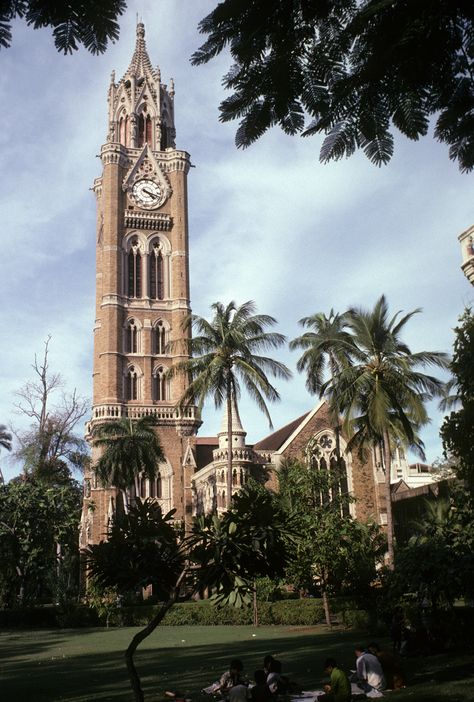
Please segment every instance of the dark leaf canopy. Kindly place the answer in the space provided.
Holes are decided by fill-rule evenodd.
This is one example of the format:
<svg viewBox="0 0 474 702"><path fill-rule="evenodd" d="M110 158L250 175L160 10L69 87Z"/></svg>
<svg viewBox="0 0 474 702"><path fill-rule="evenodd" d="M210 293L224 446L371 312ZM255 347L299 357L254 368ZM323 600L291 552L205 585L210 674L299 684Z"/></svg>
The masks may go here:
<svg viewBox="0 0 474 702"><path fill-rule="evenodd" d="M340 408L346 419L346 428L354 434L349 446L362 446L368 442L382 443L387 432L395 440L411 446L421 452L423 447L418 436L418 429L429 421L424 402L442 393L444 384L435 377L422 372L425 368L434 367L446 369L450 361L446 354L438 352L412 352L401 336L407 323L419 310L415 310L403 316L398 312L390 317L386 298L381 296L372 310L352 309L345 313L344 319L350 336L349 357L350 362L340 366L333 378L323 385L322 392L327 392L334 407Z"/></svg>
<svg viewBox="0 0 474 702"><path fill-rule="evenodd" d="M133 485L136 478L142 474L150 479L155 479L159 464L165 460L160 441L155 429L156 421L153 417L146 416L137 420L127 418L106 422L95 427L92 439L94 446L102 449L100 457L94 466L97 475L104 485L113 485L120 489L126 489Z"/></svg>
<svg viewBox="0 0 474 702"><path fill-rule="evenodd" d="M272 126L279 125L286 134L325 135L320 157L322 161L349 156L360 147L374 164L380 165L389 161L393 152L393 127L415 140L427 134L431 117L436 117L435 138L448 145L450 158L457 161L462 171L472 170L474 162L474 4L469 0L316 0L223 0L198 26L207 39L191 58L194 64L206 63L227 48L234 63L222 83L233 93L220 105L222 121L241 120L236 137L237 146L245 148Z"/></svg>
<svg viewBox="0 0 474 702"><path fill-rule="evenodd" d="M168 598L184 565L184 554L178 542L177 534L172 522L173 512L163 515L159 505L153 500L148 499L143 502L138 498L127 514L118 515L107 532L107 540L90 547L86 553L88 567L91 575L104 587L116 587L122 592L134 591L138 588L153 585L154 593L164 599Z"/></svg>
<svg viewBox="0 0 474 702"><path fill-rule="evenodd" d="M81 45L94 54L103 53L107 48L109 41L115 42L119 36L119 26L116 18L123 14L126 8L126 0L75 0L71 2L67 0L60 0L56 2L45 0L8 0L0 4L0 47L8 48L12 42L11 21L17 18L21 18L36 29L46 27L52 27L55 46L59 52L67 54L77 50Z"/></svg>

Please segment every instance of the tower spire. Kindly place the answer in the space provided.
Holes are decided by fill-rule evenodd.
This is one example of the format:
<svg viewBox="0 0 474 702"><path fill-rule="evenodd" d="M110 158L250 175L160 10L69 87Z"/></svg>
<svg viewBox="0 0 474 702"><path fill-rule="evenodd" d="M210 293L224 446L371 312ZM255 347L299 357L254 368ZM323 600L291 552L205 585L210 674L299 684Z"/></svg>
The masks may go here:
<svg viewBox="0 0 474 702"><path fill-rule="evenodd" d="M150 73L154 76L154 71L147 51L145 39L145 27L142 21L138 21L138 14L137 16L136 41L135 50L126 74L136 75L138 77L143 77Z"/></svg>

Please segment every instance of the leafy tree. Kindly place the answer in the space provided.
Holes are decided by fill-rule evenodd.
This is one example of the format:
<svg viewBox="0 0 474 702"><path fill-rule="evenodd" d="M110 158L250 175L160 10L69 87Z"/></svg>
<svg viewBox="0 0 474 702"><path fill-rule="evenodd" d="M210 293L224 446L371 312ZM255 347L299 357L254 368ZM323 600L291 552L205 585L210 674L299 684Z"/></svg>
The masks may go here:
<svg viewBox="0 0 474 702"><path fill-rule="evenodd" d="M456 395L460 408L452 412L446 417L441 430L441 434L445 453L454 460L456 472L460 478L465 480L472 494L474 494L474 375L473 370L474 348L474 317L470 308L467 308L459 320L460 324L456 327L455 332L454 352L451 367L454 377L454 383L457 391Z"/></svg>
<svg viewBox="0 0 474 702"><path fill-rule="evenodd" d="M190 59L196 65L208 62L228 47L234 63L223 79L224 86L234 92L220 104L221 121L241 120L236 136L237 147L247 147L270 128L278 124L286 134L326 134L319 157L322 162L352 155L358 147L377 165L389 162L393 152L393 125L413 141L427 134L432 116L437 115L435 138L449 146L449 158L457 160L462 171L471 170L474 164L473 108L474 102L473 53L474 10L471 2L464 0L427 0L415 2L404 0L331 0L324 2L293 0L223 0L199 23L199 29L208 38Z"/></svg>
<svg viewBox="0 0 474 702"><path fill-rule="evenodd" d="M87 444L83 439L76 436L74 432L76 426L88 410L88 402L77 394L75 389L72 394L62 393L60 401L52 406L52 395L64 386L61 376L50 371L48 359L50 336L44 344L43 358L39 361L36 356L32 367L35 373L35 379L27 382L16 393L19 400L16 404L17 411L33 421L28 430L14 432L20 446L15 453L16 458L23 461L25 475L55 484L60 483L69 484L72 469L82 469L89 458Z"/></svg>
<svg viewBox="0 0 474 702"><path fill-rule="evenodd" d="M372 583L376 580L376 565L382 561L385 550L385 539L377 525L360 523L345 515L345 507L352 501L349 495L341 495L338 487L339 477L326 470L314 470L296 461L284 463L279 472L279 498L286 509L294 514L296 537L293 556L287 568L287 577L296 587L313 592L317 589L322 595L327 626L331 626L331 619L329 599L332 594L355 594L366 598L370 596Z"/></svg>
<svg viewBox="0 0 474 702"><path fill-rule="evenodd" d="M135 699L139 702L144 700L139 677L134 664L134 655L140 643L152 633L179 597L182 584L186 582L188 591L199 592L204 586L214 590L216 603L226 603L240 606L250 601L255 578L262 576L281 576L289 554L287 545L291 527L273 495L257 484L247 484L234 498L233 508L221 517L210 515L196 520L191 533L181 541L172 525L173 511L162 517L158 506L148 499L143 503L139 500L131 507L128 515L122 515L110 529L107 542L91 546L88 552L89 569L95 580L103 587L117 587L122 593L151 583L164 602L145 628L134 636L126 651L127 666Z"/></svg>
<svg viewBox="0 0 474 702"><path fill-rule="evenodd" d="M94 446L103 449L100 456L94 467L95 472L103 484L108 486L112 485L123 491L130 487L141 474L151 480L156 477L158 465L165 460L160 440L156 432L156 418L148 416L135 420L128 418L121 418L115 421L109 421L96 425L93 431L92 441Z"/></svg>
<svg viewBox="0 0 474 702"><path fill-rule="evenodd" d="M126 4L125 0L78 0L71 2L64 0L53 2L46 0L7 0L1 4L0 13L0 47L8 48L12 42L11 21L17 18L24 19L28 25L36 29L52 26L55 46L57 50L65 54L71 53L76 50L82 45L93 54L103 53L106 49L109 41L115 42L119 35L119 27L116 18L125 12Z"/></svg>
<svg viewBox="0 0 474 702"><path fill-rule="evenodd" d="M418 436L418 429L429 421L424 401L442 392L443 383L436 378L421 372L417 369L432 366L447 368L449 358L444 353L423 351L413 353L401 337L406 324L420 310L416 309L400 318L400 311L390 318L386 298L382 295L371 311L358 308L350 309L347 314L347 323L351 336L351 364L343 367L322 389L328 393L332 404L344 413L346 430L352 437L348 445L349 450L358 446L363 451L366 445L380 445L383 450L385 473L388 551L388 564L393 565L393 528L391 502L391 453L396 442L401 442L417 450L423 456L423 446Z"/></svg>
<svg viewBox="0 0 474 702"><path fill-rule="evenodd" d="M474 510L472 495L464 490L462 483L451 480L450 485L450 493L448 497L430 501L426 500L423 516L411 524L414 532L407 545L397 550L395 556L396 568L389 581L393 596L400 596L409 593L416 595L420 603L423 599L435 616L439 608L451 608L457 598L464 597L469 600L474 596Z"/></svg>
<svg viewBox="0 0 474 702"><path fill-rule="evenodd" d="M197 335L188 339L188 348L191 358L175 365L169 371L170 376L187 372L192 380L180 400L180 405L197 402L201 407L208 396L212 396L216 407L221 407L225 401L227 408L228 434L227 506L231 505L232 487L232 404L239 399L241 382L267 418L271 427L271 419L265 400L275 401L279 399L279 394L268 378L268 374L285 379L290 377L290 372L284 364L271 358L259 354L262 350L278 348L286 340L282 334L265 331L277 322L272 316L256 314L256 307L253 301L244 302L239 308L233 301L226 306L219 302L212 304L214 315L211 321L192 314L185 321L185 329L195 328Z"/></svg>
<svg viewBox="0 0 474 702"><path fill-rule="evenodd" d="M68 589L73 592L77 590L79 569L78 562L77 528L82 501L82 493L80 487L72 481L68 485L52 486L39 481L17 478L0 488L0 558L2 565L0 580L0 599L5 606L12 606L33 601L40 596L54 596L59 579L66 580Z"/></svg>

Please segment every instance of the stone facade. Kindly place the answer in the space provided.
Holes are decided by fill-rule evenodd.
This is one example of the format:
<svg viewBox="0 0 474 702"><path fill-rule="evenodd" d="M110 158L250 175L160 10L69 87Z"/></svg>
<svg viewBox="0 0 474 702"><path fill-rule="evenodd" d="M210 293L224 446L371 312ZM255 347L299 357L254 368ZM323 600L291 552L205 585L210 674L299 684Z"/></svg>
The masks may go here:
<svg viewBox="0 0 474 702"><path fill-rule="evenodd" d="M108 137L101 150L102 175L95 180L93 188L97 201L96 262L96 316L94 330L93 405L88 437L95 424L123 417L136 418L147 415L155 416L166 460L160 467L159 481L155 485L139 479L125 497L114 488L105 489L97 483L92 469L86 472L80 542L82 547L103 539L110 519L123 500L128 501L136 494L157 497L164 509L177 508L176 518L184 520L191 512L190 480L192 468L185 460L200 423L199 410L192 405L181 412L175 407L186 387L187 378L183 375L167 379L166 371L187 355L182 322L190 315L187 197L187 176L190 166L190 154L175 147L174 106L174 85L162 84L159 68L152 67L145 44L143 24L138 24L135 50L128 70L117 84L113 73L108 96ZM92 466L98 453L92 449Z"/></svg>

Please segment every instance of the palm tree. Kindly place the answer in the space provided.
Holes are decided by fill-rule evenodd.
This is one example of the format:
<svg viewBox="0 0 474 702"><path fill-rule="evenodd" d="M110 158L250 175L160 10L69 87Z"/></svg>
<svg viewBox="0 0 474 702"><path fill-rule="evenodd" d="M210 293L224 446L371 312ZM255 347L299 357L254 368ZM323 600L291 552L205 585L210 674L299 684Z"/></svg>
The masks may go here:
<svg viewBox="0 0 474 702"><path fill-rule="evenodd" d="M154 417L146 416L136 420L126 418L105 422L94 427L92 438L93 446L102 449L101 455L94 467L96 474L103 484L107 486L114 486L123 492L130 487L138 476L143 475L152 481L156 477L158 465L165 458L159 438L155 430L156 421Z"/></svg>
<svg viewBox="0 0 474 702"><path fill-rule="evenodd" d="M328 317L323 313L318 313L309 317L302 318L299 323L310 330L290 342L290 349L305 349L297 364L297 371L307 373L306 386L311 394L323 395L322 389L329 376L332 381L339 371L350 362L351 335L346 331L347 323L345 315L336 313L331 309ZM334 398L333 407L336 447L336 458L339 475L341 475L340 426L340 409L336 398Z"/></svg>
<svg viewBox="0 0 474 702"><path fill-rule="evenodd" d="M4 448L9 451L11 451L12 445L12 434L8 431L6 426L0 423L0 446Z"/></svg>
<svg viewBox="0 0 474 702"><path fill-rule="evenodd" d="M370 312L356 307L346 312L346 320L352 339L351 364L341 367L333 378L321 388L328 392L333 408L340 408L345 416L344 427L354 434L347 448L369 443L382 446L384 456L387 518L388 562L393 568L393 529L390 482L391 474L391 450L394 439L416 449L423 455L423 447L418 435L418 429L429 421L425 405L425 401L442 392L443 382L417 369L432 366L448 368L449 358L445 353L421 351L413 354L408 345L401 340L401 335L408 321L421 310L416 309L400 318L400 311L390 318L386 298L382 295Z"/></svg>
<svg viewBox="0 0 474 702"><path fill-rule="evenodd" d="M256 307L254 301L247 301L238 307L233 301L226 306L219 302L214 303L211 307L215 316L209 321L199 316L189 315L183 324L187 330L196 329L197 335L187 341L190 358L178 363L169 370L169 377L184 372L190 375L190 384L178 402L181 407L196 401L201 408L207 396L212 396L216 407L220 408L225 401L227 408L228 459L226 507L231 506L232 482L232 404L239 399L241 382L267 418L272 428L271 419L265 400L275 401L279 399L279 394L268 378L268 374L285 379L290 377L291 373L283 363L259 354L263 350L281 347L286 337L276 332L267 332L266 329L277 322L272 316L256 314Z"/></svg>
<svg viewBox="0 0 474 702"><path fill-rule="evenodd" d="M6 426L0 423L0 446L6 449L6 450L11 451L12 447L12 434L8 431ZM2 472L0 467L0 484L4 484L4 480Z"/></svg>

